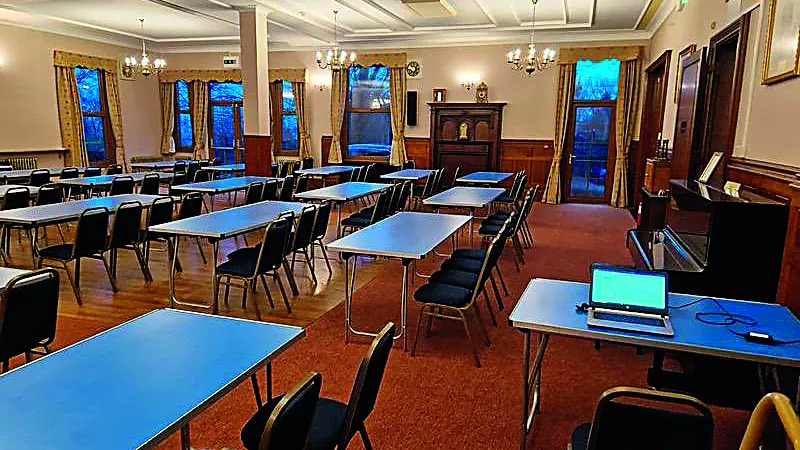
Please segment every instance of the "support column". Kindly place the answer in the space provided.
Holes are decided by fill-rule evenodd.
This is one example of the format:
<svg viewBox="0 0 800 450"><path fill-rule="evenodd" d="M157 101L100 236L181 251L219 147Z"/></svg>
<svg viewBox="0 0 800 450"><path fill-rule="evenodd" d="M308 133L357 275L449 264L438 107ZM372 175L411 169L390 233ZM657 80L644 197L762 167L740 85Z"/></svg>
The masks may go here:
<svg viewBox="0 0 800 450"><path fill-rule="evenodd" d="M244 122L245 174L269 176L271 163L271 119L269 105L268 45L267 12L261 7L258 6L239 11L242 84L243 82Z"/></svg>

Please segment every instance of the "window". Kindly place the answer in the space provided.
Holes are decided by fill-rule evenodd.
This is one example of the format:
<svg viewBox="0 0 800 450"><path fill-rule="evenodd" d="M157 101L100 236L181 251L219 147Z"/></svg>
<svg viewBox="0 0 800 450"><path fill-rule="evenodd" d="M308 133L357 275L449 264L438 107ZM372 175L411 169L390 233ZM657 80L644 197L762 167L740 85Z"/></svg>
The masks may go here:
<svg viewBox="0 0 800 450"><path fill-rule="evenodd" d="M193 152L192 114L191 116L191 88L185 80L178 80L175 84L175 114L174 139L177 151L184 152Z"/></svg>
<svg viewBox="0 0 800 450"><path fill-rule="evenodd" d="M596 62L585 60L579 61L576 66L575 94L574 99L577 101L600 101L605 100L616 101L618 93L618 85L620 65L620 61L616 59L607 59L602 61Z"/></svg>
<svg viewBox="0 0 800 450"><path fill-rule="evenodd" d="M79 98L83 119L85 145L90 165L103 165L115 162L115 143L108 113L104 78L99 70L76 67L74 70Z"/></svg>
<svg viewBox="0 0 800 450"><path fill-rule="evenodd" d="M383 66L357 67L349 68L348 79L348 94L346 107L345 128L343 135L346 140L344 157L354 159L385 159L389 157L392 139L390 107L390 79L388 67Z"/></svg>
<svg viewBox="0 0 800 450"><path fill-rule="evenodd" d="M212 158L220 158L225 164L238 162L242 161L241 154L234 154L234 147L238 148L240 152L243 148L242 143L243 129L243 92L241 83L233 82L210 82L209 87L209 135L211 139L210 145Z"/></svg>
<svg viewBox="0 0 800 450"><path fill-rule="evenodd" d="M298 152L298 122L295 99L292 87L292 82L283 80L282 82L282 101L280 114L281 132L282 145L281 149L285 151L294 152Z"/></svg>

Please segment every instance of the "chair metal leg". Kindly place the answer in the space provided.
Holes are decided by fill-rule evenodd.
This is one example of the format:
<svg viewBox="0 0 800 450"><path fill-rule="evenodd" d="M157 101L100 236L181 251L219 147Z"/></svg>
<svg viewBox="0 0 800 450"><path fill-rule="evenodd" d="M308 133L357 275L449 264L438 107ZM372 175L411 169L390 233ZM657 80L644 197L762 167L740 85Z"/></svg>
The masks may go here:
<svg viewBox="0 0 800 450"><path fill-rule="evenodd" d="M144 277L146 282L152 282L154 281L148 265L144 258L141 248L137 244L133 244L133 248L135 253Z"/></svg>
<svg viewBox="0 0 800 450"><path fill-rule="evenodd" d="M470 328L463 311L458 310L460 317L461 315L461 320L464 326L465 331L468 338L472 347L476 365L479 369L481 366L479 356L477 343L474 340L471 333Z"/></svg>
<svg viewBox="0 0 800 450"><path fill-rule="evenodd" d="M276 268L274 277L278 285L286 306L289 313L293 313L287 296L279 275Z"/></svg>
<svg viewBox="0 0 800 450"><path fill-rule="evenodd" d="M315 271L312 260L309 256L306 249L303 249L303 254L309 267L314 285L318 284L318 282L316 276Z"/></svg>
<svg viewBox="0 0 800 450"><path fill-rule="evenodd" d="M485 289L481 288L482 293L485 300L486 300L486 304L489 315L493 325L497 328L498 325L493 309L491 305L491 301L487 294Z"/></svg>
<svg viewBox="0 0 800 450"><path fill-rule="evenodd" d="M290 288L294 296L298 296L299 292L293 273L290 267L286 258L283 258L282 264L286 273L288 282L289 282Z"/></svg>
<svg viewBox="0 0 800 450"><path fill-rule="evenodd" d="M224 302L227 306L228 303L228 301L230 286L230 277L226 277L226 286L224 296Z"/></svg>
<svg viewBox="0 0 800 450"><path fill-rule="evenodd" d="M243 282L242 303L242 308L246 310L246 307L247 293L250 286L249 284L251 284L246 280L244 281Z"/></svg>
<svg viewBox="0 0 800 450"><path fill-rule="evenodd" d="M417 328L414 343L413 342L410 355L413 357L415 356L417 344L420 338L420 333L422 329L422 322L423 318L426 314L425 312L429 305L423 305L419 313L418 327Z"/></svg>
<svg viewBox="0 0 800 450"><path fill-rule="evenodd" d="M207 262L202 246L198 237L194 237L194 239L196 243L204 265L208 264L207 263Z"/></svg>
<svg viewBox="0 0 800 450"><path fill-rule="evenodd" d="M322 252L329 274L332 274L332 270L328 256L325 247L321 240L319 244L322 251Z"/></svg>
<svg viewBox="0 0 800 450"><path fill-rule="evenodd" d="M119 291L117 287L115 278L105 257L102 253L100 257L104 265L109 280L112 287L112 291L115 293Z"/></svg>
<svg viewBox="0 0 800 450"><path fill-rule="evenodd" d="M480 329L484 337L484 344L486 347L490 347L491 343L484 325L482 317L480 313L480 309L476 303L472 303L475 311L477 321Z"/></svg>
<svg viewBox="0 0 800 450"><path fill-rule="evenodd" d="M275 307L271 294L266 282L265 276L262 274L260 277L261 281L266 293L267 299L271 308L274 309Z"/></svg>
<svg viewBox="0 0 800 450"><path fill-rule="evenodd" d="M260 390L258 383L258 379L255 373L251 375L251 383L253 388L254 394L258 408L262 408L262 402Z"/></svg>
<svg viewBox="0 0 800 450"><path fill-rule="evenodd" d="M508 296L509 294L508 290L501 272L500 269L499 265L496 265L494 269L496 270L498 277L499 280L503 289L505 296Z"/></svg>
<svg viewBox="0 0 800 450"><path fill-rule="evenodd" d="M362 440L365 450L373 450L373 448L366 431L364 424L362 423L360 427L359 428L359 433L362 439Z"/></svg>
<svg viewBox="0 0 800 450"><path fill-rule="evenodd" d="M78 305L82 307L82 301L81 297L77 278L80 270L80 259L76 259L75 265L76 274L74 278L66 262L62 262L64 268L74 292ZM40 258L39 263L40 268L41 266L42 260Z"/></svg>
<svg viewBox="0 0 800 450"><path fill-rule="evenodd" d="M218 300L220 284L220 279L221 281L222 276L218 275L217 274L215 278L214 289L214 304L218 304Z"/></svg>
<svg viewBox="0 0 800 450"><path fill-rule="evenodd" d="M494 294L500 311L504 310L504 304L503 304L499 290L493 274L491 274L489 278L491 283Z"/></svg>

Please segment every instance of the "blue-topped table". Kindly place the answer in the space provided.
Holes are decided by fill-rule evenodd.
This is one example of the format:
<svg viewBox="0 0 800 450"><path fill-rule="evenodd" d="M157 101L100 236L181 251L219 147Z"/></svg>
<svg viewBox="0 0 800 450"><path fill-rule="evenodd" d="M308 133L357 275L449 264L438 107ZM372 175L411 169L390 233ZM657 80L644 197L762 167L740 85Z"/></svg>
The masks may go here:
<svg viewBox="0 0 800 450"><path fill-rule="evenodd" d="M271 362L279 354L304 335L304 329L297 327L167 309L159 309L98 334L0 376L0 449L64 449L101 450L150 448L180 429L183 448L189 448L189 421L250 376L258 393L256 371L266 365L268 389L271 381Z"/></svg>
<svg viewBox="0 0 800 450"><path fill-rule="evenodd" d="M365 197L379 192L390 187L391 185L379 183L355 182L347 182L294 194L296 199L308 201L333 201L336 207L337 221L337 238L341 236L341 210L344 203Z"/></svg>
<svg viewBox="0 0 800 450"><path fill-rule="evenodd" d="M470 174L459 178L455 182L468 184L491 185L497 185L504 181L513 175L513 173L501 172L474 172Z"/></svg>
<svg viewBox="0 0 800 450"><path fill-rule="evenodd" d="M326 182L329 177L336 177L353 171L358 167L343 165L332 165L328 166L314 167L306 169L302 169L295 171L296 174L301 175L307 175L307 176L321 179L323 187L326 187Z"/></svg>
<svg viewBox="0 0 800 450"><path fill-rule="evenodd" d="M524 347L523 364L525 377L522 410L520 448L525 449L527 436L539 407L542 363L550 334L601 341L740 360L775 366L800 367L800 344L770 345L750 342L721 325L709 325L698 321L694 315L698 312L720 312L719 308L712 300L697 296L669 293L670 319L674 332L672 337L592 327L587 326L586 314L574 307L589 300L589 284L549 279L532 279L509 317L509 323L524 333ZM758 324L755 328L736 324L729 328L739 334L752 330L768 332L781 341L792 341L800 339L800 321L783 305L723 299L716 299L730 314L739 314L755 319ZM536 352L531 364L531 336L534 332L538 334ZM680 308L700 299L697 304Z"/></svg>
<svg viewBox="0 0 800 450"><path fill-rule="evenodd" d="M437 213L440 207L465 208L469 210L470 217L474 217L476 209L481 208L489 208L496 199L505 193L504 189L497 188L456 186L449 189L438 194L433 195L423 200L423 204L434 208ZM469 242L472 243L473 230L471 222L468 230Z"/></svg>
<svg viewBox="0 0 800 450"><path fill-rule="evenodd" d="M271 180L276 180L276 178L255 176L243 176L241 177L234 177L194 183L189 183L173 186L172 191L185 193L196 192L208 195L210 202L210 207L206 207L208 211L214 211L214 196L218 194L232 192L237 193L242 190L246 190L250 184L258 182L264 183ZM233 204L235 205L236 201L236 197L234 196Z"/></svg>

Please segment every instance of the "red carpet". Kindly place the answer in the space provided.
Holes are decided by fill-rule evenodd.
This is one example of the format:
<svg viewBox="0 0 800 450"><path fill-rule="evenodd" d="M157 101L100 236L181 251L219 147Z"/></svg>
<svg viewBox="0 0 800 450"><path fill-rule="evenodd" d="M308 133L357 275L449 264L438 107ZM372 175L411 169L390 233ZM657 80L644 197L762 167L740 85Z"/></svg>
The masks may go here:
<svg viewBox="0 0 800 450"><path fill-rule="evenodd" d="M481 349L482 369L474 367L468 342L459 323L435 323L433 337L423 340L414 359L397 345L391 356L376 410L366 424L375 449L512 449L518 446L520 416L522 335L507 324L506 316L532 276L587 280L589 262L631 263L624 245L625 231L634 225L626 211L603 206L577 205L538 205L531 218L537 247L526 252L527 262L520 274L515 272L509 248L502 264L511 295L505 298L506 310L499 315L500 327L494 329L483 314L493 346ZM622 385L643 386L649 357L636 355L633 348L605 345L597 352L592 342L554 337L546 354L543 372L543 413L537 418L529 440L529 449L565 449L570 432L578 422L590 421L596 400L606 388ZM278 358L274 365L276 392L281 392L308 370L323 373L323 394L346 401L361 357L366 349L366 339L345 346L343 335L343 308L341 304L307 329L307 337ZM192 443L195 448L240 448L239 429L256 409L250 385L243 384L192 422ZM354 316L359 327L377 329L388 320L399 321L400 266L398 262L363 260L363 264L382 264L387 270L356 293ZM715 449L737 448L749 414L715 408L717 435ZM59 323L59 344L73 342L108 326L89 320L62 318ZM419 307L411 301L409 323L412 340ZM161 447L178 448L176 435ZM421 271L430 272L432 264L419 265ZM350 449L362 448L360 441L351 444Z"/></svg>

